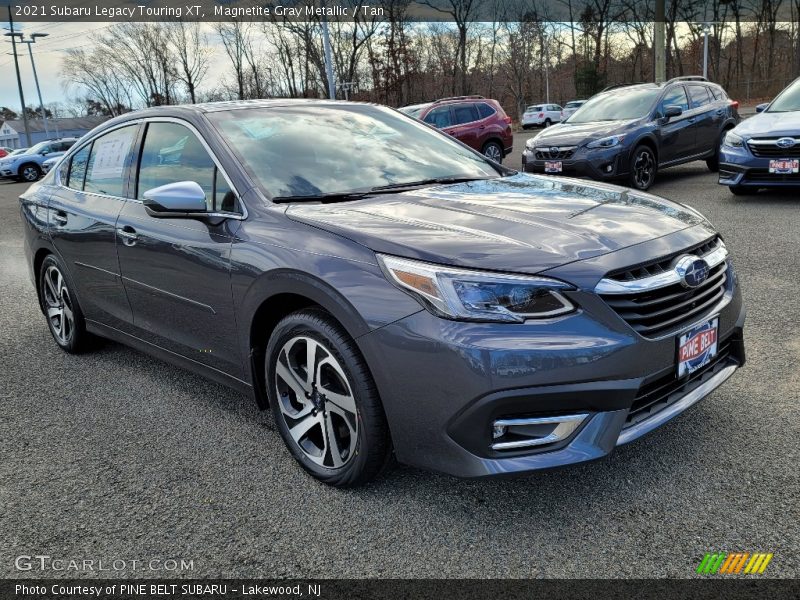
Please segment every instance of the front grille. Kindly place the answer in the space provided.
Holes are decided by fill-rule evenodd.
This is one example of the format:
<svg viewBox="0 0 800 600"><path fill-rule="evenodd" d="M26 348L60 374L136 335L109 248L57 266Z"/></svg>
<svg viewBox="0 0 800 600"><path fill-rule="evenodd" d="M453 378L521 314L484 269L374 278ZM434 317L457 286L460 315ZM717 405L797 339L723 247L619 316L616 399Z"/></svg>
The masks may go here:
<svg viewBox="0 0 800 600"><path fill-rule="evenodd" d="M755 140L748 141L748 146L752 154L757 157L772 158L796 158L800 157L800 139L796 139L796 145L790 148L783 148L774 143L754 143Z"/></svg>
<svg viewBox="0 0 800 600"><path fill-rule="evenodd" d="M729 339L720 343L718 353L709 364L685 377L679 379L674 371L670 374L642 386L636 396L626 419L625 428L633 426L646 420L675 402L730 364L732 357L732 345Z"/></svg>
<svg viewBox="0 0 800 600"><path fill-rule="evenodd" d="M621 281L632 281L660 274L666 271L672 270L672 263L676 257L691 254L702 257L712 252L718 248L722 242L718 235L709 240L680 252L667 257L654 260L621 270L613 271L606 276L606 278Z"/></svg>
<svg viewBox="0 0 800 600"><path fill-rule="evenodd" d="M751 169L747 171L742 183L762 183L766 184L783 183L791 183L800 184L800 173L790 174L780 174L770 173L768 169Z"/></svg>
<svg viewBox="0 0 800 600"><path fill-rule="evenodd" d="M559 147L556 152L552 152L550 148L536 148L535 157L538 160L563 160L571 158L575 154L576 147Z"/></svg>
<svg viewBox="0 0 800 600"><path fill-rule="evenodd" d="M709 311L724 297L728 275L728 263L724 261L711 269L705 282L696 288L688 289L678 283L653 290L628 294L602 295L608 305L636 331L644 337L659 337L686 326L696 321Z"/></svg>

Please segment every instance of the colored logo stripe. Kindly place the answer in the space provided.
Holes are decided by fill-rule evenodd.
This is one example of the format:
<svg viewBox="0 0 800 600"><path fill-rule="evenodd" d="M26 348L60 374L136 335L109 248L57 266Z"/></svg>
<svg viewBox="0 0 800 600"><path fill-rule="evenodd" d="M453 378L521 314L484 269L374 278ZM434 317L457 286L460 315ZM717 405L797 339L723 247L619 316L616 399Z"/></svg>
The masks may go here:
<svg viewBox="0 0 800 600"><path fill-rule="evenodd" d="M697 574L738 574L742 573L747 574L760 574L764 572L767 566L773 557L773 553L756 553L752 554L744 552L736 553L721 553L706 553L696 570Z"/></svg>

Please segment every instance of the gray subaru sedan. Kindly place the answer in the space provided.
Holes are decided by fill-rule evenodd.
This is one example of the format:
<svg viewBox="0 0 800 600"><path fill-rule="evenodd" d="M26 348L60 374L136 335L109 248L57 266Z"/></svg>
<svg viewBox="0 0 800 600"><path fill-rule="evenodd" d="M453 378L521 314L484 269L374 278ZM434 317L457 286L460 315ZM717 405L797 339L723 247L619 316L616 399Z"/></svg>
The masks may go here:
<svg viewBox="0 0 800 600"><path fill-rule="evenodd" d="M517 474L600 458L675 417L723 383L744 363L744 312L738 281L723 239L700 213L685 205L609 184L516 173L491 161L452 138L391 109L367 104L326 101L268 100L147 109L110 120L80 140L51 173L20 196L28 259L43 315L56 343L68 353L87 351L96 335L127 344L242 391L271 412L290 453L312 476L337 487L365 483L394 461L465 477Z"/></svg>

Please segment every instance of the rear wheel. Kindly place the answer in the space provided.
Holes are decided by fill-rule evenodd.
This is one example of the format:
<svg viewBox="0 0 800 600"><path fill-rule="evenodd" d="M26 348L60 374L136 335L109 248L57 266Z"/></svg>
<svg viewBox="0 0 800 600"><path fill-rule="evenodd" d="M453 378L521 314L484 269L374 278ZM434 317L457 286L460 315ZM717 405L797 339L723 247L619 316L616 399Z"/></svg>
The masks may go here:
<svg viewBox="0 0 800 600"><path fill-rule="evenodd" d="M87 349L90 345L90 335L86 332L84 319L82 311L74 292L74 287L67 277L65 269L59 260L52 253L43 260L39 275L39 292L40 302L43 308L51 334L58 345L64 350L70 353L78 353Z"/></svg>
<svg viewBox="0 0 800 600"><path fill-rule="evenodd" d="M630 186L643 191L649 189L655 179L657 171L657 163L655 155L652 149L648 146L640 145L633 152L630 164L628 181Z"/></svg>
<svg viewBox="0 0 800 600"><path fill-rule="evenodd" d="M266 378L270 404L275 422L290 452L305 470L322 482L336 487L349 487L363 484L374 478L388 462L391 452L388 428L375 385L365 363L352 339L327 312L312 309L296 312L280 321L269 341L266 354Z"/></svg>
<svg viewBox="0 0 800 600"><path fill-rule="evenodd" d="M491 141L485 144L482 151L485 156L490 159L498 163L501 163L503 159L503 150L501 146L497 142Z"/></svg>
<svg viewBox="0 0 800 600"><path fill-rule="evenodd" d="M20 167L19 172L19 180L27 182L35 182L41 177L42 173L40 167L34 163L30 163L24 165Z"/></svg>

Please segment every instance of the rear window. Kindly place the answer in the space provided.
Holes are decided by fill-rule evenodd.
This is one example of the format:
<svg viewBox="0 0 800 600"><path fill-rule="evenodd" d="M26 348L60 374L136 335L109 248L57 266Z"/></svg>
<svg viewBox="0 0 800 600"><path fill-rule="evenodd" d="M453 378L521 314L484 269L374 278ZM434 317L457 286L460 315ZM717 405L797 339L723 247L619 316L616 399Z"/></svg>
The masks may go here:
<svg viewBox="0 0 800 600"><path fill-rule="evenodd" d="M530 106L526 109L531 112L536 112L541 111L543 110L543 106L539 105L537 106Z"/></svg>
<svg viewBox="0 0 800 600"><path fill-rule="evenodd" d="M481 119L489 117L496 113L495 109L489 105L485 103L481 103L477 105L479 113Z"/></svg>
<svg viewBox="0 0 800 600"><path fill-rule="evenodd" d="M711 101L707 87L699 85L692 85L688 86L691 99L694 107L700 107L709 104Z"/></svg>

